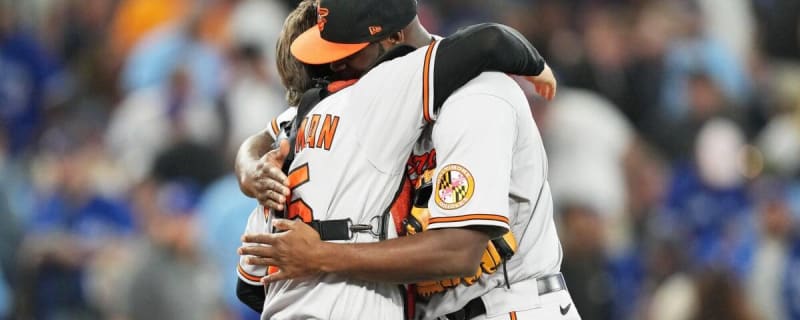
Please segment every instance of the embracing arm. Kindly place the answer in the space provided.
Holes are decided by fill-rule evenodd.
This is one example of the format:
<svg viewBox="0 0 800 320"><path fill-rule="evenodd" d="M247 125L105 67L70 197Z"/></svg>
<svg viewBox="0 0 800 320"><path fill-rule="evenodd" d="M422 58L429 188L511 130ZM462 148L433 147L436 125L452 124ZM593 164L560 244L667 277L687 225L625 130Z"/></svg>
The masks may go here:
<svg viewBox="0 0 800 320"><path fill-rule="evenodd" d="M241 191L246 195L257 199L262 205L279 210L283 208L283 203L288 192L286 186L286 177L280 170L284 158L288 152L288 143L282 143L281 148L271 151L274 140L271 135L267 132L268 128L247 138L240 147L237 153L235 163L235 172ZM274 189L282 193L278 194Z"/></svg>
<svg viewBox="0 0 800 320"><path fill-rule="evenodd" d="M335 273L368 281L403 283L468 276L474 274L478 266L489 237L487 233L476 229L456 228L431 230L414 235L374 243L340 244L321 241L317 232L301 221L277 219L273 223L277 229L285 232L270 234L248 234L243 237L243 242L267 244L267 246L244 246L239 249L239 255L250 255L246 260L247 264L265 266L269 265L278 266L280 271L270 275L261 281L271 282L304 276L321 272Z"/></svg>
<svg viewBox="0 0 800 320"><path fill-rule="evenodd" d="M319 249L320 268L322 272L335 273L367 281L402 283L410 283L422 281L472 276L479 265L489 237L485 232L465 228L453 228L447 229L431 230L414 235L374 243L352 244L341 244L327 243Z"/></svg>
<svg viewBox="0 0 800 320"><path fill-rule="evenodd" d="M546 79L529 78L536 86L537 80L552 81L553 95L555 90L555 80L545 61L532 44L516 30L504 25L493 23L485 23L468 27L442 40L437 49L434 70L433 86L434 90L433 104L434 110L438 110L451 93L484 71L497 71L512 74L527 76L539 76ZM553 97L546 92L538 92L548 99Z"/></svg>
<svg viewBox="0 0 800 320"><path fill-rule="evenodd" d="M248 169L252 167L270 150L274 140L268 133L269 127L249 137L242 143L237 152L235 162L235 173L239 181L241 191L247 196L255 198L256 194L252 188L248 188L248 184L244 183L248 178L246 172Z"/></svg>

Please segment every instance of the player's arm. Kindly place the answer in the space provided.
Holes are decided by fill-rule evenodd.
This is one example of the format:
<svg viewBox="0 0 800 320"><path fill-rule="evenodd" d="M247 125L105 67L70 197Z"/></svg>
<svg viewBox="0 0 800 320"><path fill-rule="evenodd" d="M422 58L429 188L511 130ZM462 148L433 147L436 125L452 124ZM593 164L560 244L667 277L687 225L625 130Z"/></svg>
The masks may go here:
<svg viewBox="0 0 800 320"><path fill-rule="evenodd" d="M287 178L280 170L284 157L288 154L288 144L281 148L271 151L275 139L269 132L274 129L270 127L249 137L243 142L238 151L235 162L235 172L241 190L245 195L258 199L259 203L267 207L279 210L283 210L283 204L288 193Z"/></svg>
<svg viewBox="0 0 800 320"><path fill-rule="evenodd" d="M403 237L375 243L347 245L328 243L320 249L329 253L321 254L320 271L341 274L361 280L400 283L411 283L432 280L473 276L490 237L487 232L472 228L450 228L419 233L413 236ZM334 258L329 252L338 252L339 258Z"/></svg>
<svg viewBox="0 0 800 320"><path fill-rule="evenodd" d="M423 118L429 122L434 120L439 109L453 92L483 72L488 71L496 71L525 76L528 81L533 83L537 93L549 101L555 96L557 82L551 70L534 46L517 31L510 27L494 23L484 23L465 28L447 38L432 43L429 47L423 63Z"/></svg>
<svg viewBox="0 0 800 320"><path fill-rule="evenodd" d="M353 278L371 281L403 283L468 276L473 275L489 238L487 233L476 229L466 228L455 228L430 231L407 237L402 237L374 243L354 244L341 244L321 241L318 234L310 227L300 221L276 220L275 226L280 230L288 231L274 234L252 234L244 236L246 242L269 244L269 246L241 247L238 253L251 256L246 263L257 265L277 265L281 271L269 276L267 281L274 281L308 275L321 272L342 274Z"/></svg>
<svg viewBox="0 0 800 320"><path fill-rule="evenodd" d="M497 71L512 74L527 76L539 76L528 79L537 85L537 90L544 98L551 99L555 92L556 83L551 71L543 58L532 44L516 30L504 25L493 23L484 23L467 27L444 39L436 46L432 80L428 83L433 94L431 103L434 110L438 110L449 96L457 89L476 76L485 71Z"/></svg>
<svg viewBox="0 0 800 320"><path fill-rule="evenodd" d="M263 305L266 297L264 287L260 280L263 276L267 274L267 266L257 266L246 263L248 256L242 256L239 259L236 269L238 279L237 284L236 293L239 300L254 310L260 313L263 309ZM264 213L264 207L258 206L250 213L244 234L259 233L268 233L271 229L268 224L268 218ZM257 244L243 242L241 246L256 246Z"/></svg>

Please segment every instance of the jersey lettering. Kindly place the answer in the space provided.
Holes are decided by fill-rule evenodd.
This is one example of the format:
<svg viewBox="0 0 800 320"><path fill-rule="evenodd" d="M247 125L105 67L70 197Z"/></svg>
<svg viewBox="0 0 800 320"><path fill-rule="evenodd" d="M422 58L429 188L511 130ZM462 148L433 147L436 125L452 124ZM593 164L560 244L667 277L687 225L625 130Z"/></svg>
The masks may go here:
<svg viewBox="0 0 800 320"><path fill-rule="evenodd" d="M320 130L318 142L316 148L324 148L326 151L330 150L333 140L339 121L339 116L326 115L325 119L322 126Z"/></svg>
<svg viewBox="0 0 800 320"><path fill-rule="evenodd" d="M307 134L307 147L312 148L314 148L315 144L315 136L319 122L320 118L320 115L316 114L311 117Z"/></svg>
<svg viewBox="0 0 800 320"><path fill-rule="evenodd" d="M306 133L305 135L306 130L305 130L308 118L307 117L302 120L302 121L299 127L298 126L298 131L296 137L295 149L295 153L299 153L301 150L305 148L306 144L305 139L306 141Z"/></svg>
<svg viewBox="0 0 800 320"><path fill-rule="evenodd" d="M288 208L288 213L286 219L292 220L298 218L299 218L306 223L310 223L313 219L313 210L300 198L299 198L289 203ZM290 194L288 198L291 199L291 193L297 188L310 181L308 165L307 163L291 171L288 176L289 182ZM274 274L280 270L275 266L268 266L267 270L267 274ZM265 207L265 216L268 211ZM251 280L255 282L259 280Z"/></svg>
<svg viewBox="0 0 800 320"><path fill-rule="evenodd" d="M340 117L327 114L320 125L321 115L316 114L309 117L305 117L298 128L297 139L295 145L296 154L306 148L322 148L327 151L331 149L335 136Z"/></svg>

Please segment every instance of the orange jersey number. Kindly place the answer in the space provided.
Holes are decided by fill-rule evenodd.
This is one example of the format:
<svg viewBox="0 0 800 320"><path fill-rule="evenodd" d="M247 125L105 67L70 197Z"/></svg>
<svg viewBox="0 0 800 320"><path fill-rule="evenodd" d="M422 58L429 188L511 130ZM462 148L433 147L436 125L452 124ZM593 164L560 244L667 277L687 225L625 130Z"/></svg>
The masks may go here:
<svg viewBox="0 0 800 320"><path fill-rule="evenodd" d="M310 223L313 219L313 210L300 198L290 202L288 208L288 215L286 218L291 220L299 217L303 222ZM305 164L291 171L288 177L290 192L294 192L294 190L310 180L308 164ZM289 198L291 200L291 194Z"/></svg>
<svg viewBox="0 0 800 320"><path fill-rule="evenodd" d="M288 207L288 214L287 219L291 220L299 217L304 223L310 223L313 219L313 210L301 199L299 198L291 202ZM290 172L289 177L289 184L290 192L294 192L296 188L304 184L310 180L309 173L308 164L305 164ZM278 272L278 268L274 266L268 266L268 274L273 274ZM291 195L287 198L291 199Z"/></svg>

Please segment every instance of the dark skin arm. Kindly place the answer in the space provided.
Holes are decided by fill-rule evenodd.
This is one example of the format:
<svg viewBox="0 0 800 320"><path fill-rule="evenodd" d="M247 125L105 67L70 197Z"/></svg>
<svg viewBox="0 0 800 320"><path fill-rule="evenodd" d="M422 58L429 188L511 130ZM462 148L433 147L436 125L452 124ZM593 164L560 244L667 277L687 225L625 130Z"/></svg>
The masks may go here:
<svg viewBox="0 0 800 320"><path fill-rule="evenodd" d="M528 81L533 83L537 93L549 101L555 96L557 84L552 72L534 46L516 30L504 25L493 23L485 23L467 27L442 40L438 48L434 76L435 89L433 110L438 110L451 93L484 71L496 71L525 76Z"/></svg>
<svg viewBox="0 0 800 320"><path fill-rule="evenodd" d="M252 234L243 236L243 242L268 244L270 246L246 246L239 249L239 255L254 255L248 258L247 263L255 265L275 265L281 270L262 279L264 283L307 276L322 272L340 274L351 278L375 282L408 283L430 280L469 276L474 274L489 238L488 234L482 231L464 228L436 229L409 236L374 243L340 244L320 241L318 233L303 222L277 219L274 224L277 229L286 231L274 234Z"/></svg>

